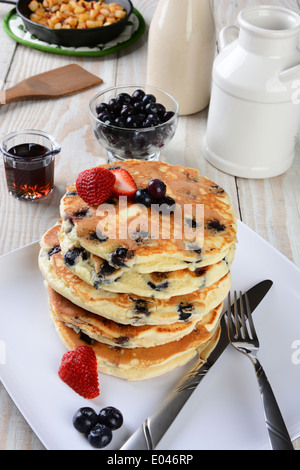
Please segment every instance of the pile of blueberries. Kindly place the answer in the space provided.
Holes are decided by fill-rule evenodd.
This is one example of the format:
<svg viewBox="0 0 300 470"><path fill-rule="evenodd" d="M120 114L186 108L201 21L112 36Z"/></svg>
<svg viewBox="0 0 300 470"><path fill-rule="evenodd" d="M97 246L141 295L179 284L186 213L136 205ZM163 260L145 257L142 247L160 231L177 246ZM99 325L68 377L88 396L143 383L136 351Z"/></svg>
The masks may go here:
<svg viewBox="0 0 300 470"><path fill-rule="evenodd" d="M107 145L113 149L122 149L128 157L139 152L141 157L154 153L153 148L162 148L170 141L174 134L176 124L174 119L175 113L167 110L162 104L157 102L156 97L152 94L146 94L142 89L137 89L130 95L127 93L119 93L115 98L111 98L108 103L101 103L96 106L96 112L100 123L95 132L96 137L100 140L104 139L103 146ZM134 131L136 132L128 132L128 130Z"/></svg>
<svg viewBox="0 0 300 470"><path fill-rule="evenodd" d="M112 432L120 428L123 423L123 417L120 411L114 407L111 406L104 408L97 414L92 407L82 407L73 415L73 425L77 431L86 435L89 442L94 448L105 448L111 441L113 436Z"/></svg>
<svg viewBox="0 0 300 470"><path fill-rule="evenodd" d="M174 116L174 112L166 111L165 107L161 104L156 102L156 97L152 94L147 94L142 90L136 89L131 96L127 93L119 93L115 98L111 98L108 103L101 103L96 106L96 112L100 121L108 125L111 125L122 128L127 128L132 129L153 127L168 121Z"/></svg>

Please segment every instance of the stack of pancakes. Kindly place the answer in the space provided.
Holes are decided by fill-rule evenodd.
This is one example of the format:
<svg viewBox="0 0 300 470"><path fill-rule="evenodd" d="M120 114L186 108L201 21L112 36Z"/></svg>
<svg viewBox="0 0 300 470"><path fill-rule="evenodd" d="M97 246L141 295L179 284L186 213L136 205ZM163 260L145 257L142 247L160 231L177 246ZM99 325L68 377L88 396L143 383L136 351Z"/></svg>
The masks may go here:
<svg viewBox="0 0 300 470"><path fill-rule="evenodd" d="M141 207L132 201L116 198L109 199L101 208L89 206L77 193L75 184L68 187L60 205L60 221L42 236L39 258L39 265L48 289L51 315L60 338L69 350L87 343L95 350L99 371L130 380L140 380L160 375L186 363L199 353L205 361L216 345L220 334L220 320L223 302L231 286L230 270L234 258L236 238L236 218L228 196L223 189L200 175L197 170L158 162L130 161L102 166L109 169L119 167L124 168L130 173L139 189L146 189L149 181L158 178L167 185L167 195L175 201L177 213L157 209L155 214L152 207ZM202 207L202 218L196 217L196 207ZM184 230L187 226L193 230Z"/></svg>

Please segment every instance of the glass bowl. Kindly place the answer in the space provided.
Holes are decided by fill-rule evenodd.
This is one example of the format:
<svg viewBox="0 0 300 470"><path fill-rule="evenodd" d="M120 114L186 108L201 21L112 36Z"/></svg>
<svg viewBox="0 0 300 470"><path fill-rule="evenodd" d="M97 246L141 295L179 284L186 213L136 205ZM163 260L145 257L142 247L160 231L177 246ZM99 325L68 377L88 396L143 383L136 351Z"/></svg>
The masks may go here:
<svg viewBox="0 0 300 470"><path fill-rule="evenodd" d="M122 161L130 159L149 160L159 160L161 150L169 144L176 131L178 120L179 105L175 98L165 91L155 87L130 85L110 88L95 95L89 105L91 125L96 139L106 150L109 161Z"/></svg>

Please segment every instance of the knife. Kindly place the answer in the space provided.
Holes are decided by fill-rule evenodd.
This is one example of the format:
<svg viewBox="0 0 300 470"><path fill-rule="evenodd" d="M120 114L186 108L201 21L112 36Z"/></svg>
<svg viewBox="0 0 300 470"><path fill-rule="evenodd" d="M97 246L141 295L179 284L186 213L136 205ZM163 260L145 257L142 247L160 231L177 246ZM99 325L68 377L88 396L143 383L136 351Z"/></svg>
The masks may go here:
<svg viewBox="0 0 300 470"><path fill-rule="evenodd" d="M178 414L193 392L227 347L229 343L225 322L222 316L221 323L221 333L220 338L216 347L205 362L200 357L194 365L180 381L176 385L156 409L131 436L119 450L154 450ZM265 280L251 288L247 293L249 301L251 312L253 312L268 292L273 284L272 280Z"/></svg>

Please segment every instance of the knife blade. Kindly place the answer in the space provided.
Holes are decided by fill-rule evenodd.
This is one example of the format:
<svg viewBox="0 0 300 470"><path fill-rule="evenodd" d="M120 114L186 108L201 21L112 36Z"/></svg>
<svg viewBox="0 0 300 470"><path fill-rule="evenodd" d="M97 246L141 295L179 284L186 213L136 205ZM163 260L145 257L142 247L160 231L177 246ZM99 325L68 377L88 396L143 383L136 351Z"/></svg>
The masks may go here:
<svg viewBox="0 0 300 470"><path fill-rule="evenodd" d="M175 386L172 390L155 410L142 424L123 445L119 450L154 450L182 408L196 388L227 347L229 343L224 317L221 320L221 332L219 340L216 347L205 362L200 357L190 370L187 373ZM269 291L273 284L272 280L265 280L252 287L247 291L251 312L253 312Z"/></svg>

